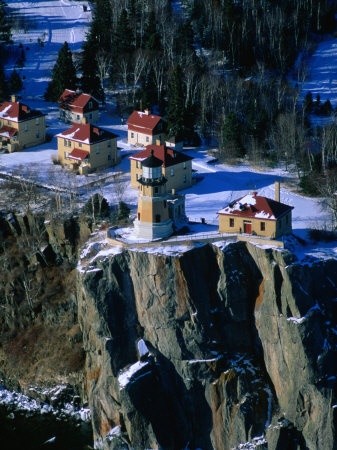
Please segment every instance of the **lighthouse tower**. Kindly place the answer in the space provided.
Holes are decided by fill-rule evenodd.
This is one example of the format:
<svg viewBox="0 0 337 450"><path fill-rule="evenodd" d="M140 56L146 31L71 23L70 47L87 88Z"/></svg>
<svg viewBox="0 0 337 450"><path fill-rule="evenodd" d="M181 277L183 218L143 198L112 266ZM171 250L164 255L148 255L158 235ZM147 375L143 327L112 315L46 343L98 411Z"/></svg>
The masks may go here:
<svg viewBox="0 0 337 450"><path fill-rule="evenodd" d="M152 151L149 157L142 161L142 172L141 177L137 180L140 185L138 200L137 218L134 223L136 237L152 240L163 238L170 236L173 232L172 221L169 216L169 210L167 202L168 196L166 192L166 179L162 174L162 161L154 156Z"/></svg>

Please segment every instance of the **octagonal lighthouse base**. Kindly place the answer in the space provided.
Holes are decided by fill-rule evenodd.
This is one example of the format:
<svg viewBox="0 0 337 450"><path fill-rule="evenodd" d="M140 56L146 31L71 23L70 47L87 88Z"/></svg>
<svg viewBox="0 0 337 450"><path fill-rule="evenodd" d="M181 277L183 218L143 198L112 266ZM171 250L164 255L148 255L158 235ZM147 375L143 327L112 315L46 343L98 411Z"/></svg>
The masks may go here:
<svg viewBox="0 0 337 450"><path fill-rule="evenodd" d="M137 219L134 221L135 235L137 237L143 239L153 240L166 238L172 235L173 231L172 220L170 219L164 222L156 223L143 222Z"/></svg>

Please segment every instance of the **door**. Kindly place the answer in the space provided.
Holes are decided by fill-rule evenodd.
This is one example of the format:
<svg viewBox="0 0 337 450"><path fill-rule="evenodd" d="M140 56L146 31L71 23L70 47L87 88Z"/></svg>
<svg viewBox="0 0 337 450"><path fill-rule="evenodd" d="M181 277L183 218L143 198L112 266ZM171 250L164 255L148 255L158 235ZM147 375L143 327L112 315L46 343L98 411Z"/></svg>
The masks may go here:
<svg viewBox="0 0 337 450"><path fill-rule="evenodd" d="M247 221L244 221L244 233L249 234L253 233L252 232L252 223Z"/></svg>

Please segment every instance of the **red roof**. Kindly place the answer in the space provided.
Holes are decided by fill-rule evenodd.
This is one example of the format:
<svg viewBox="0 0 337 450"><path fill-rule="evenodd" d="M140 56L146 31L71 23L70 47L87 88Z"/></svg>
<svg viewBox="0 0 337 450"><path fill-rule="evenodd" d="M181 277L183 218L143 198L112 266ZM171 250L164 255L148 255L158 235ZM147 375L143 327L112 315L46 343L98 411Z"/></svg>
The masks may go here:
<svg viewBox="0 0 337 450"><path fill-rule="evenodd" d="M258 196L256 191L241 198L232 202L226 207L218 212L220 214L245 218L251 218L267 220L276 220L291 211L293 207L263 196Z"/></svg>
<svg viewBox="0 0 337 450"><path fill-rule="evenodd" d="M0 117L4 119L16 121L16 122L31 119L35 117L39 117L43 115L40 111L30 109L27 105L20 102L12 102L4 101L0 106Z"/></svg>
<svg viewBox="0 0 337 450"><path fill-rule="evenodd" d="M161 117L157 115L150 114L146 112L134 111L129 117L127 121L128 128L129 130L152 135L154 130L161 121Z"/></svg>
<svg viewBox="0 0 337 450"><path fill-rule="evenodd" d="M6 137L10 137L9 138L16 135L18 131L17 129L7 126L3 126L0 130L0 136Z"/></svg>
<svg viewBox="0 0 337 450"><path fill-rule="evenodd" d="M83 93L76 91L65 89L61 95L58 101L62 109L66 109L71 110L75 112L83 112L84 108L88 105L89 101L92 101L94 107L91 109L98 109L98 101L93 97L89 94Z"/></svg>
<svg viewBox="0 0 337 450"><path fill-rule="evenodd" d="M130 159L141 161L148 157L153 153L154 156L163 162L163 166L166 167L172 166L184 162L194 159L189 156L175 150L167 147L164 145L156 145L148 145L145 149L141 151L135 156L131 156Z"/></svg>
<svg viewBox="0 0 337 450"><path fill-rule="evenodd" d="M73 124L70 128L63 132L58 134L57 137L88 144L93 144L97 142L113 139L118 137L109 131L103 129L95 125L89 124Z"/></svg>
<svg viewBox="0 0 337 450"><path fill-rule="evenodd" d="M74 148L70 154L69 153L68 158L74 159L77 160L81 160L81 161L85 159L89 156L89 152L83 150L78 148Z"/></svg>

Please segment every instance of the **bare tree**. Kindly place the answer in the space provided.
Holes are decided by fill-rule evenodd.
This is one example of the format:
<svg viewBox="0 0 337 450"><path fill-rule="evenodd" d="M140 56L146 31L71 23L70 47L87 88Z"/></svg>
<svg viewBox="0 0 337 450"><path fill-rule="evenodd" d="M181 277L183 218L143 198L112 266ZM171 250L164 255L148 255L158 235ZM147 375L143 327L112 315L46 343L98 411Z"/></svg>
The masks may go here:
<svg viewBox="0 0 337 450"><path fill-rule="evenodd" d="M101 50L97 53L96 58L97 66L98 70L98 74L100 81L102 90L104 91L104 80L108 77L112 62L111 56L106 52L103 50Z"/></svg>
<svg viewBox="0 0 337 450"><path fill-rule="evenodd" d="M133 83L133 90L132 103L134 106L135 102L135 96L139 81L148 63L148 57L146 53L141 50L139 50L134 54L133 63L132 79Z"/></svg>

